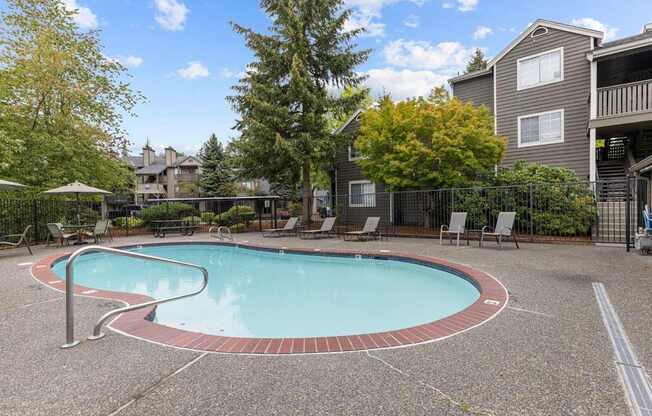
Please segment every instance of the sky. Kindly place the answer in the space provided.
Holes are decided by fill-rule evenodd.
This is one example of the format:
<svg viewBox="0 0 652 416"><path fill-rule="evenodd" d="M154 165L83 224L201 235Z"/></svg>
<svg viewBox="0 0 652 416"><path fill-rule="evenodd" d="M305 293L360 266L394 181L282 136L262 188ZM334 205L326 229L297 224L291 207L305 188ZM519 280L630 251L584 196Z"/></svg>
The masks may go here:
<svg viewBox="0 0 652 416"><path fill-rule="evenodd" d="M139 117L126 119L124 126L129 135L134 153L138 153L147 139L159 151L168 145L186 153L196 153L204 141L214 132L225 143L237 134L232 129L236 116L225 98L252 57L241 37L233 32L230 21L264 32L271 23L259 7L258 0L61 0L71 9L78 10L75 19L82 30L100 29L105 54L122 62L128 67L133 88L142 92L148 99L134 109ZM527 0L344 0L354 12L346 27L366 27L367 33L357 41L360 48L373 48L370 60L358 70L368 75L367 84L375 97L387 92L395 99L422 95L462 71L474 48L482 48L488 57L496 55L533 21L542 18L604 30L607 40L638 34L645 22L652 22L650 0L609 1L605 0L548 0L538 2Z"/></svg>

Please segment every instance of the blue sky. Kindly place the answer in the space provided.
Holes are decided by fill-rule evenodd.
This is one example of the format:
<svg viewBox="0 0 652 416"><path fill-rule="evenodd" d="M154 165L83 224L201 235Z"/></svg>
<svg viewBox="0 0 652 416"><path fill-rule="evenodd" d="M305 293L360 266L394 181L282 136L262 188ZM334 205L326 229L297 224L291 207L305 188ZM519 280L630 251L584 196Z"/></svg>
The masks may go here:
<svg viewBox="0 0 652 416"><path fill-rule="evenodd" d="M234 21L257 30L265 30L269 22L258 6L258 0L63 0L69 7L78 9L77 21L84 28L100 28L106 55L120 59L129 67L133 86L145 94L147 102L136 107L137 118L124 121L135 149L139 149L147 138L159 149L169 145L188 153L194 153L213 131L225 142L235 134L231 130L236 116L225 99L240 73L252 58L241 38L232 32L229 22ZM369 75L368 83L375 95L387 90L397 99L422 94L460 71L475 47L483 48L489 57L495 55L534 19L543 18L605 30L609 40L639 33L644 22L652 22L652 8L648 0L628 0L617 2L602 0L549 0L538 2L518 0L345 0L355 12L349 26L365 26L370 32L358 42L362 48L373 48L371 59L359 70Z"/></svg>

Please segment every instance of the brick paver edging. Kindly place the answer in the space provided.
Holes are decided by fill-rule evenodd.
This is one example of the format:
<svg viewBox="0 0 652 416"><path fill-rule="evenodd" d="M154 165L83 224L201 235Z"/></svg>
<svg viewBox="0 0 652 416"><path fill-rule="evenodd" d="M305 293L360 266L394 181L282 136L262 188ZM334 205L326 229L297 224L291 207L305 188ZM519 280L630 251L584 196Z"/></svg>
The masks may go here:
<svg viewBox="0 0 652 416"><path fill-rule="evenodd" d="M467 280L479 290L480 296L472 305L457 313L436 321L408 328L384 332L347 336L300 338L248 338L211 335L174 328L152 322L148 318L153 315L154 306L124 313L107 325L114 331L134 337L168 346L208 352L252 354L288 354L333 353L399 347L437 341L473 328L493 318L505 307L508 301L507 289L496 279L485 273L463 265L452 263L442 259L415 255L382 251L363 251L275 248L253 244L193 241L195 242L142 244L147 246L177 244L234 245L249 249L276 252L282 250L286 253L349 257L358 256L369 258L409 262L445 270ZM32 274L41 283L57 290L65 291L65 282L52 272L52 266L72 253L64 253L43 258L32 266ZM145 295L100 290L74 285L74 293L79 296L110 299L130 304L141 303L152 299ZM130 245L118 248L134 248L142 245Z"/></svg>

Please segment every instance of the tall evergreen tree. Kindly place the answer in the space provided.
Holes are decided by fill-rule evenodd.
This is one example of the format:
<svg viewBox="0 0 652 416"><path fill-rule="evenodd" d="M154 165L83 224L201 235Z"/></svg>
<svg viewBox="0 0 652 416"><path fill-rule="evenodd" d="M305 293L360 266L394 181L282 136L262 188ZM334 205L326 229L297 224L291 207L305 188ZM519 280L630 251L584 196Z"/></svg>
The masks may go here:
<svg viewBox="0 0 652 416"><path fill-rule="evenodd" d="M357 51L355 39L364 29L345 31L345 25L352 12L344 7L344 0L261 0L260 4L272 21L268 34L258 33L234 23L234 30L243 36L247 45L253 52L255 57L244 76L234 88L235 94L229 98L235 110L241 114L236 126L241 134L235 143L241 167L252 177L264 177L273 182L280 178L301 181L304 219L310 221L312 186L311 170L330 159L341 140L332 137L327 115L346 113L355 109L366 96L367 90L357 88L353 94L334 96L328 92L330 88L359 87L365 78L354 70L368 59L369 50Z"/></svg>
<svg viewBox="0 0 652 416"><path fill-rule="evenodd" d="M210 197L227 196L233 196L235 191L232 172L227 160L227 156L222 145L214 133L209 139L205 142L200 151L199 156L202 162L202 168L199 182L202 195Z"/></svg>
<svg viewBox="0 0 652 416"><path fill-rule="evenodd" d="M476 48L475 52L468 63L466 68L465 73L469 73L474 72L479 70L483 70L487 68L487 62L484 54L482 50L478 48Z"/></svg>

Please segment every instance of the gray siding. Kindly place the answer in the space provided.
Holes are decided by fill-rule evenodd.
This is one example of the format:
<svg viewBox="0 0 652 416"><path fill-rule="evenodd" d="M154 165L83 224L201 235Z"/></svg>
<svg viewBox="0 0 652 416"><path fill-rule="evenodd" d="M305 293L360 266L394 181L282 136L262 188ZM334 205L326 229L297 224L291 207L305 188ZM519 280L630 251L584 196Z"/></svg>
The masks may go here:
<svg viewBox="0 0 652 416"><path fill-rule="evenodd" d="M508 166L520 160L570 168L574 170L580 179L587 179L589 172L589 141L587 137L587 129L589 117L590 65L585 55L590 49L590 38L586 36L553 29L549 29L549 34L532 39L528 36L501 59L496 65L497 115L497 133L508 138L508 145L503 164ZM563 47L564 64L564 81L517 91L517 59L554 49ZM564 143L518 148L518 132L517 117L564 108Z"/></svg>
<svg viewBox="0 0 652 416"><path fill-rule="evenodd" d="M355 161L348 161L348 146L343 146L338 151L336 155L336 177L337 211L339 216L344 217L344 221L348 225L355 225L362 226L368 216L377 216L381 217L381 225L385 225L390 223L390 207L389 194L385 194L385 188L382 183L376 183L375 186L376 193L384 193L376 196L376 207L349 207L349 202L348 198L350 181L364 180L368 180L363 173ZM351 142L355 139L359 126L359 121L353 121L345 129L342 133L351 137Z"/></svg>
<svg viewBox="0 0 652 416"><path fill-rule="evenodd" d="M469 101L478 106L485 105L493 115L494 104L493 85L493 73L458 82L453 85L453 95L464 101Z"/></svg>

